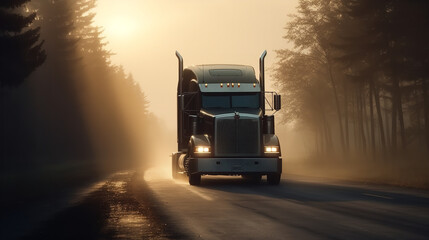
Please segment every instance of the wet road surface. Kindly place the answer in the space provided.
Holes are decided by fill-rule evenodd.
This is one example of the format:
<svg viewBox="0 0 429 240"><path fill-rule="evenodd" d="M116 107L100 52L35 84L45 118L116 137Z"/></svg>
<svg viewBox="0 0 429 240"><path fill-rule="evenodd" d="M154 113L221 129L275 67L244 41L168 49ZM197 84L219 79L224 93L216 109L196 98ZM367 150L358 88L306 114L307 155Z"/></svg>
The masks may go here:
<svg viewBox="0 0 429 240"><path fill-rule="evenodd" d="M61 239L92 239L127 239L131 240L138 239L170 239L183 238L181 233L175 231L155 212L159 212L156 207L157 203L150 194L147 186L142 176L133 172L122 172L114 174L105 180L88 189L80 194L81 199L72 201L68 207L54 215L50 219L39 224L37 228L20 239L38 239L42 240Z"/></svg>
<svg viewBox="0 0 429 240"><path fill-rule="evenodd" d="M29 233L25 233L23 239L253 239L429 239L429 191L359 184L347 184L324 180L290 176L282 180L280 186L270 186L264 181L258 184L252 183L238 177L203 177L201 186L190 186L185 180L171 180L166 172L148 171L144 176L130 172L117 173L81 193L82 197L63 210L38 225ZM2 236L6 236L8 229L2 228Z"/></svg>
<svg viewBox="0 0 429 240"><path fill-rule="evenodd" d="M374 186L359 184L338 184L334 182L321 182L317 179L310 180L296 177L290 177L282 180L280 186L270 186L265 182L256 185L245 181L238 177L203 177L201 186L189 186L186 181L156 178L147 179L148 184L162 207L164 215L169 216L170 225L187 234L189 238L196 239L429 239L429 191L413 190L382 186Z"/></svg>

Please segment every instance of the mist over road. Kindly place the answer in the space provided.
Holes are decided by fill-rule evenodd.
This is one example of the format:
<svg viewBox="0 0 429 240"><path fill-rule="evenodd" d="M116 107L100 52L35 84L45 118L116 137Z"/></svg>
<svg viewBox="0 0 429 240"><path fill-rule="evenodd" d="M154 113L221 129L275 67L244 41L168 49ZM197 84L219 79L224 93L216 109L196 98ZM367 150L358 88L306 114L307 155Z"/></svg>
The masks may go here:
<svg viewBox="0 0 429 240"><path fill-rule="evenodd" d="M170 226L180 229L185 234L194 239L427 239L429 232L429 193L425 191L359 184L339 184L335 182L321 182L317 179L306 179L295 176L287 176L279 186L270 186L264 181L259 184L251 184L238 177L203 177L202 185L198 187L188 185L186 181L176 181L165 178L147 178L148 186L152 189L154 196L160 203L164 215L168 216Z"/></svg>

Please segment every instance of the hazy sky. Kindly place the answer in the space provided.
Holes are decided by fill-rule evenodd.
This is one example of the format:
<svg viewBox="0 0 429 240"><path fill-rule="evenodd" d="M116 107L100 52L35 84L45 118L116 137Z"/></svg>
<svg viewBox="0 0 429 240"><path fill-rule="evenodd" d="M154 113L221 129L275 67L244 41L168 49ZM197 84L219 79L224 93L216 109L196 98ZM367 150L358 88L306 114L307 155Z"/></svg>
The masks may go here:
<svg viewBox="0 0 429 240"><path fill-rule="evenodd" d="M227 63L244 64L253 66L258 74L258 62L260 54L266 49L268 53L266 60L267 91L276 89L270 89L271 75L270 69L276 61L275 50L287 47L288 43L282 37L285 33L284 27L288 19L287 15L293 13L299 0L268 0L264 1L248 0L132 0L99 0L96 11L97 15L95 24L104 28L106 39L109 43L107 48L117 54L111 58L113 63L123 65L128 72L132 73L135 79L140 85L150 101L150 110L160 117L166 124L169 129L175 129L176 110L177 68L176 49L183 55L185 67L196 64Z"/></svg>

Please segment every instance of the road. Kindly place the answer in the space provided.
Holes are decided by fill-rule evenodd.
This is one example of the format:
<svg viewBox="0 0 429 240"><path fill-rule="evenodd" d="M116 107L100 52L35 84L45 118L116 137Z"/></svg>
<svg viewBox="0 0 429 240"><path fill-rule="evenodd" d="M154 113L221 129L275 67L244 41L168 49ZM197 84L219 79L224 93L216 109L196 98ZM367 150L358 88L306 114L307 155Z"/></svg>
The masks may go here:
<svg viewBox="0 0 429 240"><path fill-rule="evenodd" d="M270 186L264 182L255 185L245 181L238 177L203 177L202 186L189 186L186 181L155 177L159 174L149 173L146 178L147 183L159 203L162 214L168 218L170 226L178 229L190 239L429 239L429 192L420 190L414 190L383 186L376 186L361 184L340 184L334 181L324 181L293 176L289 176L281 181L280 186Z"/></svg>
<svg viewBox="0 0 429 240"><path fill-rule="evenodd" d="M30 239L34 240L67 239L237 239L429 239L429 191L341 182L332 180L287 175L278 186L270 186L264 181L258 184L250 183L238 177L203 177L201 186L191 186L184 180L172 180L166 168L160 171L156 169L149 170L143 175L130 171L115 173L72 197L69 205L50 217L45 221L29 222L26 217L31 213L41 213L40 205L29 204L28 209L34 209L27 214L16 214L2 215L1 239ZM23 231L19 234L11 227L13 222L17 227L30 225L31 231ZM52 202L49 198L45 203L53 209Z"/></svg>

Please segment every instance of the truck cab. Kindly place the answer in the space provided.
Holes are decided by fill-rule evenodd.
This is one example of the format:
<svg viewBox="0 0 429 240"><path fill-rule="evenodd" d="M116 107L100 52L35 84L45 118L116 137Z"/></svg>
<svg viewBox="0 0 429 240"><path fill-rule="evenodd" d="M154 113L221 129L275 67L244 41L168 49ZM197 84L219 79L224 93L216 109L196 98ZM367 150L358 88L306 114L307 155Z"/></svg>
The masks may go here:
<svg viewBox="0 0 429 240"><path fill-rule="evenodd" d="M265 92L264 85L264 58L267 52L263 53L260 59L260 80L256 78L254 69L250 66L218 64L193 66L183 69L183 59L180 54L176 52L179 62L179 79L177 95L177 152L172 154L172 174L175 179L180 173L188 176L190 185L200 185L202 175L239 175L259 181L263 175L267 175L268 184L279 185L282 169L282 161L280 143L274 131L274 115L266 115L265 102L269 103L272 113L281 109L281 96L274 92ZM266 94L272 97L266 100Z"/></svg>

